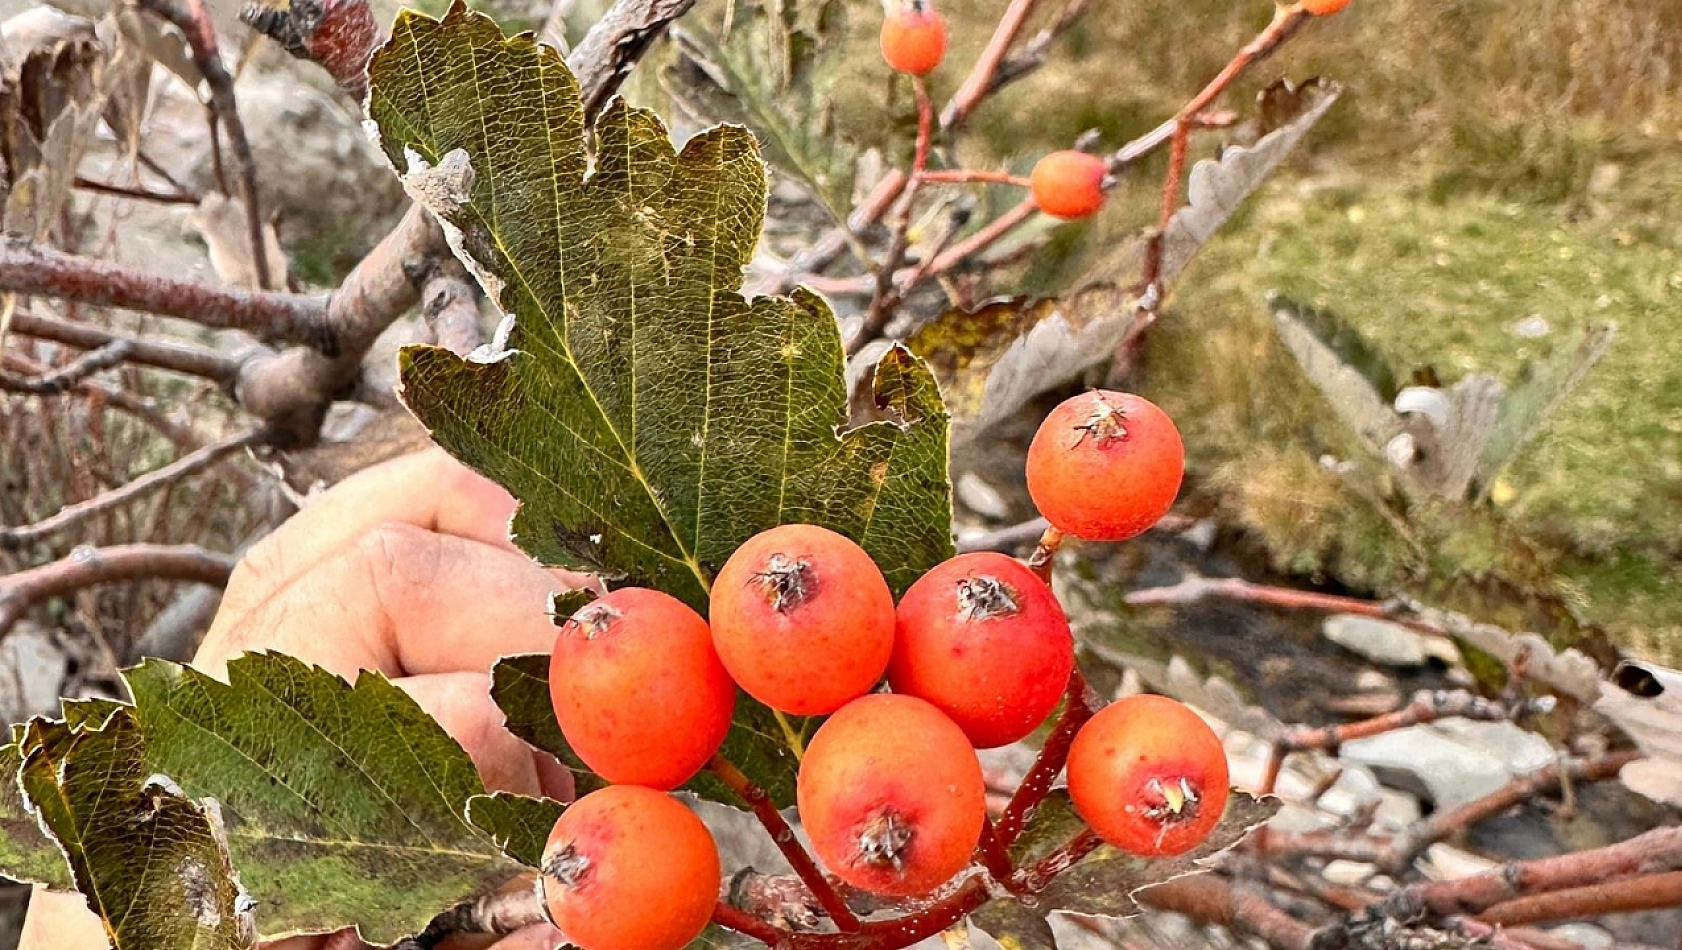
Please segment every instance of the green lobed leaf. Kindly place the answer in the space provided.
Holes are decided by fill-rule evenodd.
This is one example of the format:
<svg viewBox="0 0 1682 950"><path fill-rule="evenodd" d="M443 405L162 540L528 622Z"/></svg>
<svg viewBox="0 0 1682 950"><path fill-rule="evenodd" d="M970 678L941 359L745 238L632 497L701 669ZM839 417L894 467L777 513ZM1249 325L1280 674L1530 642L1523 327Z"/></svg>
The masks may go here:
<svg viewBox="0 0 1682 950"><path fill-rule="evenodd" d="M467 802L486 791L467 753L404 692L378 673L363 672L354 685L327 671L279 654L249 654L230 661L227 684L181 665L150 659L126 674L137 705L134 714L147 738L147 769L168 775L192 797L215 797L223 806L230 850L250 892L261 906L265 936L326 932L355 924L369 942L386 943L420 931L437 911L515 873L520 867L466 819Z"/></svg>
<svg viewBox="0 0 1682 950"><path fill-rule="evenodd" d="M530 867L539 867L548 837L566 807L564 803L544 798L532 798L504 792L497 792L490 795L472 797L468 802L466 816L471 824L488 834L504 853Z"/></svg>
<svg viewBox="0 0 1682 950"><path fill-rule="evenodd" d="M31 723L22 743L21 783L44 823L61 845L77 887L103 921L113 950L217 950L252 947L256 937L249 918L250 907L233 872L215 811L181 796L152 778L146 743L131 710L117 710L100 730L78 730L60 722L40 720Z"/></svg>
<svg viewBox="0 0 1682 950"><path fill-rule="evenodd" d="M1233 788L1220 824L1202 844L1185 854L1169 858L1141 858L1105 845L1060 874L1040 893L1036 907L1089 915L1119 917L1135 914L1140 909L1134 896L1142 889L1200 871L1204 860L1232 847L1277 812L1281 804L1277 798L1260 798ZM1075 813L1064 789L1058 789L1035 811L1015 848L1047 848L1069 840L1085 826Z"/></svg>
<svg viewBox="0 0 1682 950"><path fill-rule="evenodd" d="M63 853L56 842L43 828L32 812L20 785L20 773L23 762L19 746L14 742L0 747L0 877L22 883L39 883L63 890L75 887Z"/></svg>
<svg viewBox="0 0 1682 950"><path fill-rule="evenodd" d="M492 670L492 697L503 711L508 730L535 747L554 756L572 771L580 795L606 784L583 764L567 743L556 720L548 686L549 658L546 654L522 654L502 658ZM737 699L735 720L720 752L767 792L780 809L794 806L795 782L799 764L773 711L740 692ZM745 805L729 788L705 771L683 786L704 799L736 807ZM815 729L816 719L793 717L788 724L805 738Z"/></svg>
<svg viewBox="0 0 1682 950"><path fill-rule="evenodd" d="M815 522L852 537L870 552L897 591L952 553L946 417L930 373L903 350L886 358L895 384L877 395L896 404L898 419L837 434L848 422L839 333L829 307L811 292L746 301L739 292L743 268L758 239L766 200L765 172L754 137L738 127L711 128L676 151L657 117L615 101L596 121L590 151L575 81L558 56L526 36L505 38L492 22L457 5L440 22L406 12L373 62L370 110L390 161L409 170L412 189L459 234L459 247L513 323L503 350L466 359L434 347L410 347L400 359L404 399L441 445L521 499L512 527L517 543L539 560L667 591L702 609L711 576L741 541L779 522ZM441 171L459 169L463 156L473 172L441 188Z"/></svg>
<svg viewBox="0 0 1682 950"><path fill-rule="evenodd" d="M1057 942L1044 911L1028 907L1012 898L997 898L983 905L969 917L969 923L992 936L1005 950L1057 950Z"/></svg>

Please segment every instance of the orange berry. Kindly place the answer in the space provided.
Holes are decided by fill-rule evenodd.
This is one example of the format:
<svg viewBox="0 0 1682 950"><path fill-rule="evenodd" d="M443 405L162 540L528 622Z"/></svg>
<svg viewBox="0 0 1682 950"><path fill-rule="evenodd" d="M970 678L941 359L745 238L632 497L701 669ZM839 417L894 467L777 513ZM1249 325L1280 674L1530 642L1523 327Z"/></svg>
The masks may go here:
<svg viewBox="0 0 1682 950"><path fill-rule="evenodd" d="M773 527L747 540L729 557L713 583L709 611L713 640L725 668L749 695L772 708L796 715L827 714L868 691L881 679L893 650L894 600L885 579L868 554L852 540L827 529L802 523Z"/></svg>
<svg viewBox="0 0 1682 950"><path fill-rule="evenodd" d="M887 677L894 692L926 699L949 716L977 748L992 748L1018 741L1034 730L1058 704L1073 667L1073 640L1067 619L1050 587L1019 561L996 552L973 552L953 558L925 572L903 595L897 611L898 630Z"/></svg>
<svg viewBox="0 0 1682 950"><path fill-rule="evenodd" d="M550 834L542 861L541 893L555 925L583 950L681 950L706 928L716 904L721 882L720 860L711 833L695 814L669 795L640 786L615 785L590 793L566 808Z"/></svg>
<svg viewBox="0 0 1682 950"><path fill-rule="evenodd" d="M691 608L666 593L642 588L622 588L606 594L576 612L563 626L552 653L549 686L558 722L567 742L590 769L609 781L670 790L691 778L720 747L730 727L737 689L717 656L706 622Z"/></svg>
<svg viewBox="0 0 1682 950"><path fill-rule="evenodd" d="M880 47L885 60L896 71L918 76L926 75L939 65L946 49L948 36L944 20L926 0L888 0L890 7L885 16L880 35Z"/></svg>
<svg viewBox="0 0 1682 950"><path fill-rule="evenodd" d="M1077 812L1105 842L1130 853L1151 858L1186 853L1207 838L1221 819L1229 792L1229 767L1220 739L1195 712L1175 700L1155 695L1133 695L1100 710L1078 731L1068 755L1068 790Z"/></svg>
<svg viewBox="0 0 1682 950"><path fill-rule="evenodd" d="M1099 157L1073 150L1061 150L1044 155L1035 166L1030 177L1032 195L1040 210L1052 216L1065 219L1085 218L1098 211L1105 203L1104 180L1107 174L1107 164Z"/></svg>
<svg viewBox="0 0 1682 950"><path fill-rule="evenodd" d="M861 889L888 896L920 896L930 893L967 866L977 845L985 815L985 788L978 757L961 730L934 706L916 697L874 693L855 700L834 713L814 734L800 765L797 783L798 810L818 856L837 877Z"/></svg>
<svg viewBox="0 0 1682 950"><path fill-rule="evenodd" d="M1299 0L1299 6L1306 12L1315 16L1328 16L1339 12L1348 6L1351 0Z"/></svg>
<svg viewBox="0 0 1682 950"><path fill-rule="evenodd" d="M1173 504L1183 477L1185 447L1171 419L1153 403L1133 394L1097 390L1070 398L1051 411L1036 433L1027 452L1026 475L1028 490L1039 511L1057 528L1081 539L1110 541L1125 540L1145 531L1163 517Z"/></svg>

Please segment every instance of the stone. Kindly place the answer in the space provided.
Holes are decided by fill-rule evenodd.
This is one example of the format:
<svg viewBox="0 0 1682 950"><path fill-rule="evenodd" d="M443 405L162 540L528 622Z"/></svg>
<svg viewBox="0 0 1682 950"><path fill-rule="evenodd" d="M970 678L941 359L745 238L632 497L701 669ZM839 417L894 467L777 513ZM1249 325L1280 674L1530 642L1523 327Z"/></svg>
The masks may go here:
<svg viewBox="0 0 1682 950"><path fill-rule="evenodd" d="M1439 808L1453 808L1489 794L1506 784L1517 774L1523 774L1548 763L1553 756L1539 757L1536 743L1547 744L1538 737L1521 739L1507 731L1465 730L1441 723L1411 727L1345 743L1339 755L1344 761L1370 768L1386 785L1430 799ZM1511 728L1520 736L1529 736L1515 727ZM1469 725L1511 725L1478 723Z"/></svg>
<svg viewBox="0 0 1682 950"><path fill-rule="evenodd" d="M0 641L0 722L20 722L33 716L54 714L69 670L69 660L51 631L32 623L19 622Z"/></svg>
<svg viewBox="0 0 1682 950"><path fill-rule="evenodd" d="M1428 656L1421 641L1424 637L1409 628L1389 621L1353 614L1337 614L1326 619L1322 626L1322 633L1330 641L1382 666L1409 667L1424 665Z"/></svg>
<svg viewBox="0 0 1682 950"><path fill-rule="evenodd" d="M1372 864L1341 859L1334 859L1326 863L1321 872L1321 876L1330 884L1346 887L1363 886L1376 872L1376 867Z"/></svg>

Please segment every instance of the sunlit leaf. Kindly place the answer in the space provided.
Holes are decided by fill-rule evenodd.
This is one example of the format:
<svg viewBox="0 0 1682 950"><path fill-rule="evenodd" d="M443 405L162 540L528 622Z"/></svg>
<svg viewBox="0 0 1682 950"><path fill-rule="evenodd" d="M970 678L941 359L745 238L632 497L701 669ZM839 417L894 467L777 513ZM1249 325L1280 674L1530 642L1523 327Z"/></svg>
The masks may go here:
<svg viewBox="0 0 1682 950"><path fill-rule="evenodd" d="M468 801L467 818L474 826L487 833L506 854L531 867L538 867L549 835L566 806L562 803L548 799L530 798L503 792L485 796L476 796Z"/></svg>
<svg viewBox="0 0 1682 950"><path fill-rule="evenodd" d="M42 827L30 810L19 783L22 758L17 744L0 745L0 877L20 882L42 883L61 890L75 887L63 853L54 840Z"/></svg>

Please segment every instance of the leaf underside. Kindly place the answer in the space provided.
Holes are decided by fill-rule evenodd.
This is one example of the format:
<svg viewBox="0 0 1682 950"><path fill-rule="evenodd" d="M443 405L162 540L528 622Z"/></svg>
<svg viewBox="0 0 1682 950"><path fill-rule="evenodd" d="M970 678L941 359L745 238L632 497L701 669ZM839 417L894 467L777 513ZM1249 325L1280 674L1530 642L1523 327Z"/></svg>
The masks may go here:
<svg viewBox="0 0 1682 950"><path fill-rule="evenodd" d="M20 782L44 824L58 841L77 887L103 921L113 950L232 950L254 946L255 935L213 811L153 781L144 739L130 709L116 712L100 729L80 730L59 722L37 720L29 725L18 748L22 752Z"/></svg>
<svg viewBox="0 0 1682 950"><path fill-rule="evenodd" d="M538 560L666 591L702 609L712 575L739 543L766 527L789 522L818 523L852 537L870 552L897 591L951 553L945 414L930 373L903 349L883 358L891 383L877 394L895 420L837 433L848 423L838 328L826 303L809 292L746 301L739 292L743 268L759 237L766 198L765 170L752 134L739 127L717 127L693 137L679 153L655 115L614 101L596 121L589 143L575 81L556 53L526 37L505 38L490 20L457 6L440 22L406 12L373 63L370 108L388 156L397 168L423 169L463 154L474 172L461 200L414 188L458 235L462 254L515 324L503 351L469 360L435 347L409 347L400 358L404 400L448 451L507 487L522 502L512 525L516 542Z"/></svg>

